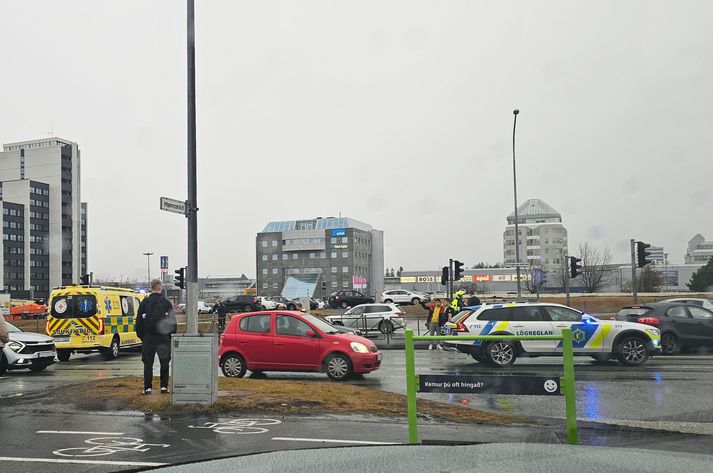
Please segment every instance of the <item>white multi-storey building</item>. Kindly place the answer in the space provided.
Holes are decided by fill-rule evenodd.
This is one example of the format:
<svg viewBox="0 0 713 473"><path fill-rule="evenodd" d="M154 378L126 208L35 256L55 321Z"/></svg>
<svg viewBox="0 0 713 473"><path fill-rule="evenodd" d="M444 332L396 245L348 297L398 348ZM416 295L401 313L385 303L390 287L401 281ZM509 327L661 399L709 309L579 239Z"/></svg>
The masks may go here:
<svg viewBox="0 0 713 473"><path fill-rule="evenodd" d="M534 268L539 268L546 272L553 271L562 266L562 260L567 254L568 245L567 240L567 231L562 224L562 218L560 214L545 202L539 199L530 199L518 207L518 214L520 262ZM515 240L515 217L513 212L507 218L507 225L503 235L504 265L514 265L516 261Z"/></svg>

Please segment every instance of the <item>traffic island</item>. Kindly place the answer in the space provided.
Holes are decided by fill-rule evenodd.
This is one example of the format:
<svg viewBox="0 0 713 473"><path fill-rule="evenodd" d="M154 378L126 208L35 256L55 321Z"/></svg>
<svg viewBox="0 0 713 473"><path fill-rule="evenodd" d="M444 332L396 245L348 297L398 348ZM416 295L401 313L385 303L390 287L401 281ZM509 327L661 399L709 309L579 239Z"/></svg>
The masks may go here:
<svg viewBox="0 0 713 473"><path fill-rule="evenodd" d="M55 402L64 403L70 402L80 409L99 411L139 411L147 414L168 415L192 413L197 414L247 414L251 415L267 413L291 415L358 414L392 418L397 417L407 417L406 396L364 387L325 381L297 381L239 378L219 378L219 399L213 406L196 405L184 406L171 406L169 396L162 395L157 392L148 396L141 395L144 378L136 376L109 379L61 388L54 392ZM503 415L462 406L419 399L419 414L426 418L443 422L491 424L495 425L534 424L533 420L521 417ZM154 379L154 385L158 387L158 379Z"/></svg>

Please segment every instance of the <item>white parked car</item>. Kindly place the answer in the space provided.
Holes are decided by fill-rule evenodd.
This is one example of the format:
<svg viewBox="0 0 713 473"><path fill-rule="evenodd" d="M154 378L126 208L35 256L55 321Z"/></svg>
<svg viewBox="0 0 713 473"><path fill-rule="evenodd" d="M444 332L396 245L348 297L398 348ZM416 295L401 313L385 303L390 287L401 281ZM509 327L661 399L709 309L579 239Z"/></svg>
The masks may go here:
<svg viewBox="0 0 713 473"><path fill-rule="evenodd" d="M667 299L660 302L669 303L682 303L696 305L704 308L713 311L713 300L711 300L700 298L673 298L671 299Z"/></svg>
<svg viewBox="0 0 713 473"><path fill-rule="evenodd" d="M389 290L382 293L380 297L380 302L391 303L411 303L415 305L419 304L422 302L426 302L430 300L429 296L423 293L407 290L399 289L397 290Z"/></svg>
<svg viewBox="0 0 713 473"><path fill-rule="evenodd" d="M599 361L615 358L621 363L628 366L639 366L645 364L651 354L660 353L661 334L658 329L644 324L620 321L602 320L563 305L544 303L508 303L504 304L484 304L473 310L465 310L453 317L446 325L444 331L446 335L466 336L481 335L561 335L563 328L569 328L572 332L574 356L590 356ZM562 355L561 341L538 340L506 341L467 341L449 340L444 344L469 354L476 360L499 366L511 366L517 357L554 356Z"/></svg>
<svg viewBox="0 0 713 473"><path fill-rule="evenodd" d="M262 296L258 296L258 301L261 306L262 310L274 310L278 308L278 304L274 301L269 299L269 298Z"/></svg>
<svg viewBox="0 0 713 473"><path fill-rule="evenodd" d="M40 371L55 363L56 350L53 338L45 335L28 332L24 332L7 321L10 341L0 351L0 376L7 370L28 369L32 371Z"/></svg>
<svg viewBox="0 0 713 473"><path fill-rule="evenodd" d="M372 303L368 304L363 304L353 307L343 314L325 317L329 322L336 325L340 325L359 330L363 333L375 332L378 331L384 334L391 333L395 330L404 328L406 327L405 314L399 307L392 303Z"/></svg>
<svg viewBox="0 0 713 473"><path fill-rule="evenodd" d="M205 314L209 313L212 307L212 306L207 305L204 301L198 301L197 304L197 310L199 314ZM185 306L184 309L185 311Z"/></svg>

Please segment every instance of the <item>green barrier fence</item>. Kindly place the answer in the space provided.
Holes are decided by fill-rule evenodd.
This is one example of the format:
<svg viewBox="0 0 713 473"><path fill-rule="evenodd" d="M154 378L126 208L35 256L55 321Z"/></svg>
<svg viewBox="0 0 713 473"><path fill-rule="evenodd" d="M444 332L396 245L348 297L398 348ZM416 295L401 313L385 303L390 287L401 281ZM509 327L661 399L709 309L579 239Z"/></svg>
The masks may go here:
<svg viewBox="0 0 713 473"><path fill-rule="evenodd" d="M414 341L503 341L508 340L512 341L533 340L541 341L545 340L562 341L563 369L563 375L560 381L561 391L565 398L566 420L567 439L569 444L578 444L578 437L576 419L576 407L572 334L571 329L562 329L562 335L522 336L492 335L482 336L413 336L413 329L407 329L405 335L405 343L407 394L407 411L409 444L419 444L418 433L416 398L418 382L418 377L415 372Z"/></svg>

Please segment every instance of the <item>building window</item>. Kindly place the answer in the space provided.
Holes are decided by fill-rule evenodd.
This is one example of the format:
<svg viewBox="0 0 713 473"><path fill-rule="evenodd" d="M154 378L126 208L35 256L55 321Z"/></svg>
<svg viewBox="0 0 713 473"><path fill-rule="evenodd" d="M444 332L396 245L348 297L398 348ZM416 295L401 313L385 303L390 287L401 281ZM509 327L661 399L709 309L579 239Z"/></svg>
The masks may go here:
<svg viewBox="0 0 713 473"><path fill-rule="evenodd" d="M348 258L349 254L348 252L342 252L342 258Z"/></svg>
<svg viewBox="0 0 713 473"><path fill-rule="evenodd" d="M342 237L342 243L347 244L349 241L348 237Z"/></svg>
<svg viewBox="0 0 713 473"><path fill-rule="evenodd" d="M262 274L265 275L269 274L268 273L268 269L267 268L263 268L262 270Z"/></svg>
<svg viewBox="0 0 713 473"><path fill-rule="evenodd" d="M309 258L311 259L315 259L316 254L312 252L312 253L309 254Z"/></svg>
<svg viewBox="0 0 713 473"><path fill-rule="evenodd" d="M332 281L331 283L331 287L333 288L337 288L337 285L338 287L337 281Z"/></svg>
<svg viewBox="0 0 713 473"><path fill-rule="evenodd" d="M330 241L331 241L332 244L336 244L337 243L337 239L336 237L332 237Z"/></svg>
<svg viewBox="0 0 713 473"><path fill-rule="evenodd" d="M342 287L344 288L348 288L349 286L349 282L347 281L343 281L342 283Z"/></svg>
<svg viewBox="0 0 713 473"><path fill-rule="evenodd" d="M268 247L267 246L267 241L263 240L261 243L261 246L264 248Z"/></svg>
<svg viewBox="0 0 713 473"><path fill-rule="evenodd" d="M272 274L275 275L279 274L278 273L278 269L277 268L273 268L272 270Z"/></svg>
<svg viewBox="0 0 713 473"><path fill-rule="evenodd" d="M274 240L272 242L272 247L277 247L277 242L278 241Z"/></svg>
<svg viewBox="0 0 713 473"><path fill-rule="evenodd" d="M337 267L331 267L331 272L333 273L337 273Z"/></svg>
<svg viewBox="0 0 713 473"><path fill-rule="evenodd" d="M348 273L349 268L347 266L343 266L345 267L342 267L342 272L344 273Z"/></svg>
<svg viewBox="0 0 713 473"><path fill-rule="evenodd" d="M262 255L262 261L266 261L268 260L268 256L266 255Z"/></svg>
<svg viewBox="0 0 713 473"><path fill-rule="evenodd" d="M278 283L276 282L274 282L272 286L274 288L272 289L277 289L278 287Z"/></svg>
<svg viewBox="0 0 713 473"><path fill-rule="evenodd" d="M337 258L337 252L331 252L331 258Z"/></svg>
<svg viewBox="0 0 713 473"><path fill-rule="evenodd" d="M293 256L293 260L297 260L299 256L297 253L294 253Z"/></svg>
<svg viewBox="0 0 713 473"><path fill-rule="evenodd" d="M278 255L277 254L273 254L272 256L272 260L275 261L279 260L278 259Z"/></svg>
<svg viewBox="0 0 713 473"><path fill-rule="evenodd" d="M283 253L282 256L282 260L288 260L288 255L287 253Z"/></svg>
<svg viewBox="0 0 713 473"><path fill-rule="evenodd" d="M325 259L326 257L326 252L320 252L320 259Z"/></svg>

